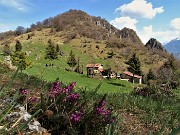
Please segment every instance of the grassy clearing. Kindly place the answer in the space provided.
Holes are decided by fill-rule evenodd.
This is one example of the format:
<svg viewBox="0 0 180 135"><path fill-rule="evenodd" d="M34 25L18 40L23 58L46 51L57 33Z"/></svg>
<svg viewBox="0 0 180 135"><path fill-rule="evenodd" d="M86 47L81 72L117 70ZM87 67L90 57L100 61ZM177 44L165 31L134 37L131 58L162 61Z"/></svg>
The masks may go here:
<svg viewBox="0 0 180 135"><path fill-rule="evenodd" d="M99 91L101 93L115 93L117 92L122 93L126 93L131 91L132 89L132 84L129 83L129 82L118 80L113 79L109 80L102 79L100 80L91 78L87 78L87 76L85 75L81 75L73 72L69 72L62 69L58 69L49 67L47 67L40 65L35 65L31 68L26 70L25 73L30 74L48 81L53 81L57 78L63 82L65 82L69 83L73 81L76 81L77 85L77 87L85 87L88 89L86 90L91 89L97 87L101 82L102 84L102 86Z"/></svg>

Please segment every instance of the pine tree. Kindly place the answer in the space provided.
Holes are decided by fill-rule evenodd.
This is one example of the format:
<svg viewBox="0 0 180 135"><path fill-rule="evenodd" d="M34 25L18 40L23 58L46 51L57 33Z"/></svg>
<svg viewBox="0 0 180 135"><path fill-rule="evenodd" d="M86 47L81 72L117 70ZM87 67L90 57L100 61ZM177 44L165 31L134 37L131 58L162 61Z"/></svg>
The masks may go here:
<svg viewBox="0 0 180 135"><path fill-rule="evenodd" d="M70 54L68 58L67 63L71 68L72 66L72 71L73 69L73 68L77 63L76 58L75 60L75 55L72 50L71 50Z"/></svg>
<svg viewBox="0 0 180 135"><path fill-rule="evenodd" d="M57 59L58 57L55 47L50 39L48 42L49 44L46 49L45 53L46 53L45 55L45 59L49 59L51 61Z"/></svg>
<svg viewBox="0 0 180 135"><path fill-rule="evenodd" d="M25 70L26 68L31 66L31 61L29 61L26 54L24 53L26 52L22 52L22 46L19 40L17 40L16 43L15 47L15 51L11 56L12 64L15 66L19 66L21 70Z"/></svg>
<svg viewBox="0 0 180 135"><path fill-rule="evenodd" d="M129 65L127 69L128 69L128 71L134 74L138 75L142 75L142 72L140 68L141 66L139 59L137 58L135 52L130 59L125 63L128 65Z"/></svg>
<svg viewBox="0 0 180 135"><path fill-rule="evenodd" d="M16 40L15 50L16 52L20 52L22 50L22 46L19 40Z"/></svg>
<svg viewBox="0 0 180 135"><path fill-rule="evenodd" d="M56 51L59 55L60 53L60 48L58 44L56 46Z"/></svg>
<svg viewBox="0 0 180 135"><path fill-rule="evenodd" d="M111 58L116 54L112 51L107 53L109 55L106 57Z"/></svg>

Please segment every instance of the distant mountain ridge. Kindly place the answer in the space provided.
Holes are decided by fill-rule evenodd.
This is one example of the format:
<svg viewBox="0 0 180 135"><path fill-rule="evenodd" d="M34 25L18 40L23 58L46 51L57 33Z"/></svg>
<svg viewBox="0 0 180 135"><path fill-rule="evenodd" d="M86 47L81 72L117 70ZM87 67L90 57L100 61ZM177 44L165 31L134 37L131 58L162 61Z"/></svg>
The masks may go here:
<svg viewBox="0 0 180 135"><path fill-rule="evenodd" d="M164 47L169 53L173 54L176 58L180 59L180 38L177 38L170 41L170 42L164 45Z"/></svg>

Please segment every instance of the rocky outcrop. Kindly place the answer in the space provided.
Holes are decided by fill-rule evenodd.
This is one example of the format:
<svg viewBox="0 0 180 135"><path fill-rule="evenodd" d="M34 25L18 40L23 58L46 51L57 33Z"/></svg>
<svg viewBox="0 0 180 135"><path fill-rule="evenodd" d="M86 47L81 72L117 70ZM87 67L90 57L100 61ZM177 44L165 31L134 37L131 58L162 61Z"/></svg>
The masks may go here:
<svg viewBox="0 0 180 135"><path fill-rule="evenodd" d="M20 126L24 124L30 119L31 119L32 115L28 113L24 106L23 106L19 104L13 108L10 113L5 116L4 123L8 123L8 125L5 124L3 125L0 124L0 135L2 132L3 129L5 131L3 132L8 132L13 128L19 127ZM41 126L41 125L34 117L26 126L23 130L22 132L30 135L35 134L40 134L47 133L47 130ZM10 105L15 102L11 99L0 99L1 104L0 109L0 113L1 113ZM6 127L3 126L6 125Z"/></svg>
<svg viewBox="0 0 180 135"><path fill-rule="evenodd" d="M121 31L120 29L120 33L118 34L120 34L120 38L123 39L128 39L133 43L142 45L142 41L140 39L137 35L135 31L131 29L125 27L125 29L124 27Z"/></svg>
<svg viewBox="0 0 180 135"><path fill-rule="evenodd" d="M146 44L145 46L149 49L155 49L162 50L163 52L164 49L161 43L155 39L153 38L151 38Z"/></svg>

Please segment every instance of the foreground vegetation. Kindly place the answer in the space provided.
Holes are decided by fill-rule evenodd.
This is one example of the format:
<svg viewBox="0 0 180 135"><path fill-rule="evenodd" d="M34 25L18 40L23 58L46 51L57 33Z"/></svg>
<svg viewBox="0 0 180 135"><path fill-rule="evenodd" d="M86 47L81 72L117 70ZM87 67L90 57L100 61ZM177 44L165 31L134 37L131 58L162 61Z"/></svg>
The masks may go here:
<svg viewBox="0 0 180 135"><path fill-rule="evenodd" d="M150 97L145 97L140 95L136 95L131 91L124 93L116 93L110 92L106 97L106 105L105 109L112 108L113 112L112 116L116 122L114 124L106 126L99 122L103 117L98 117L96 122L99 124L94 129L91 127L88 132L99 132L103 134L113 133L122 134L167 134L172 132L176 132L180 129L177 128L180 127L180 97L178 96L179 90L176 90L177 95L176 95L153 99ZM27 105L26 99L28 99L31 95L36 97L40 100L34 104L28 103L28 109L31 114L37 114L32 116L37 118L44 127L51 133L55 132L55 130L60 128L59 132L64 133L68 133L84 132L78 129L77 122L73 128L73 124L67 128L61 126L62 123L60 123L54 119L52 119L56 117L57 111L61 114L61 110L53 110L54 106L49 106L50 104L58 105L50 102L52 100L47 100L47 92L53 88L49 82L33 76L22 73L18 73L11 86L11 77L13 73L7 70L1 66L0 73L2 79L0 83L1 86L5 86L1 91L1 95L9 97L13 96L15 94L19 100L19 96L16 95L19 90L23 89L27 89L29 92L28 98L22 99L20 100L23 105ZM87 111L89 115L81 121L86 123L93 109L100 101L105 99L104 95L107 91L96 93L97 89L89 89L89 91L83 87L79 87L75 86L74 92L70 94L78 94L78 103L81 103L74 108L69 107L74 110L69 111L70 114L82 105L83 102L88 104L83 104L83 109L84 108L88 107ZM46 127L46 124L43 124L44 120L43 120L38 116L44 115L40 110L39 105L43 103L41 103L41 94L46 94L42 97L44 97L44 107L48 109L52 118L49 122L46 120L50 125ZM62 83L62 87L68 86L69 82L66 84ZM52 125L58 122L60 127L58 127ZM61 119L65 119L64 114L63 113ZM12 107L7 113L13 111ZM7 126L2 120L1 126L5 124ZM23 128L18 128L23 132L24 132ZM63 108L68 110L67 105ZM105 128L103 132L102 130L103 126ZM47 129L49 127L55 127L53 128ZM64 96L59 99L64 99ZM5 114L2 112L1 116ZM104 84L102 83L101 88ZM18 130L13 130L16 132ZM53 111L53 115L51 114Z"/></svg>

